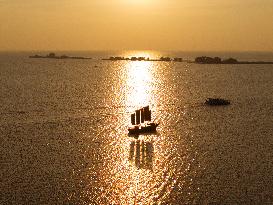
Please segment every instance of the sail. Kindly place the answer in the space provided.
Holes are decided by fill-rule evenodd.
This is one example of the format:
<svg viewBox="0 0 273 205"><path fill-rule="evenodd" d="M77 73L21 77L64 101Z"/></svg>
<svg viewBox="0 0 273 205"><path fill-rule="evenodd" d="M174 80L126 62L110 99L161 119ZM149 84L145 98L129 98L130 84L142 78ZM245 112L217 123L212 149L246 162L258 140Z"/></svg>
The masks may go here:
<svg viewBox="0 0 273 205"><path fill-rule="evenodd" d="M131 114L131 124L133 125L137 124L135 122L135 114Z"/></svg>
<svg viewBox="0 0 273 205"><path fill-rule="evenodd" d="M144 115L145 121L150 121L151 120L149 106L147 106L143 108L144 110Z"/></svg>
<svg viewBox="0 0 273 205"><path fill-rule="evenodd" d="M136 110L136 124L140 124L140 110Z"/></svg>
<svg viewBox="0 0 273 205"><path fill-rule="evenodd" d="M149 110L147 114L147 119L145 120L150 121L151 121L151 110Z"/></svg>
<svg viewBox="0 0 273 205"><path fill-rule="evenodd" d="M144 123L145 119L145 112L143 108L141 110L141 123Z"/></svg>

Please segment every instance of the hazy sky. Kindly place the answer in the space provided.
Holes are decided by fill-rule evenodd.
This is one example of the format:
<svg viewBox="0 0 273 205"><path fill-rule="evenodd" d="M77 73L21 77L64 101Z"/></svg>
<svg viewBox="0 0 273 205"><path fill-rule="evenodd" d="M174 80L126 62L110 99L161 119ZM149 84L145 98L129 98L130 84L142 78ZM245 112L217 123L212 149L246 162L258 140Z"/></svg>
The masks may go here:
<svg viewBox="0 0 273 205"><path fill-rule="evenodd" d="M138 49L177 50L224 51L245 51L250 50L273 51L273 0L0 0L0 50L105 50Z"/></svg>

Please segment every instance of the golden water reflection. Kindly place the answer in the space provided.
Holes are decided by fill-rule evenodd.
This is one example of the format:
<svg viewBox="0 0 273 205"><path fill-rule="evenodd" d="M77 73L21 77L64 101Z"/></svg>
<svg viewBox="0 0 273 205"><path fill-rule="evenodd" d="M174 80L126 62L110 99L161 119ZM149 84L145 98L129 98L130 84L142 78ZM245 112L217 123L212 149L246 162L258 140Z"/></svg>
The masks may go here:
<svg viewBox="0 0 273 205"><path fill-rule="evenodd" d="M156 186L157 182L156 178L154 176L154 166L156 149L154 146L154 142L158 136L154 135L139 136L138 139L128 137L126 129L122 129L118 128L116 133L112 133L112 136L115 140L111 143L111 147L109 149L112 154L112 159L108 165L108 170L110 170L110 175L106 176L105 180L109 180L111 188L107 188L104 196L109 195L111 203L118 204L148 204L152 202L154 197L152 189ZM124 105L124 114L120 120L119 118L120 127L128 127L130 120L130 113L139 108L146 105L153 105L156 99L156 97L152 94L154 89L153 85L155 68L153 62L135 61L129 61L124 64L123 70L125 79L124 80L126 91Z"/></svg>
<svg viewBox="0 0 273 205"><path fill-rule="evenodd" d="M154 68L152 62L150 62L146 61L146 62L141 61L139 62L129 62L126 64L127 78L127 82L128 90L126 98L126 107L132 107L139 108L146 105L153 104L154 100L154 96L151 95L152 87L153 77L152 73Z"/></svg>
<svg viewBox="0 0 273 205"><path fill-rule="evenodd" d="M164 115L164 113L158 113L156 105L160 104L163 95L155 95L160 87L162 78L158 78L158 64L154 62L134 61L125 61L122 68L122 80L125 85L126 90L124 98L123 114L115 118L110 122L109 127L112 126L107 136L105 136L106 140L104 149L106 153L100 179L103 183L101 189L99 202L102 204L154 204L167 202L173 189L177 186L178 178L189 169L189 165L183 159L186 149L177 153L176 141L170 140L172 136L171 129L164 124L159 129L157 133L153 134L141 135L136 138L127 136L127 127L130 121L130 113L143 106L149 105L152 110L152 120L157 116ZM175 118L169 118L170 121ZM117 92L117 98L119 97Z"/></svg>

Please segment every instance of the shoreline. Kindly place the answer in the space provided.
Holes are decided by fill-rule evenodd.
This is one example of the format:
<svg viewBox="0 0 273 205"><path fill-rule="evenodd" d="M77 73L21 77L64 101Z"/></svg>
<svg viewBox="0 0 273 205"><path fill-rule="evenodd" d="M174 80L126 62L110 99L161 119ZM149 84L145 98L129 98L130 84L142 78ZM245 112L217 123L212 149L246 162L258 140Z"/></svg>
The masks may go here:
<svg viewBox="0 0 273 205"><path fill-rule="evenodd" d="M89 57L74 56L70 56L64 55L58 56L57 57L55 53L49 53L49 54L45 56L37 55L38 54L31 56L28 57L31 58L37 58L41 59L39 58L50 59L93 59Z"/></svg>

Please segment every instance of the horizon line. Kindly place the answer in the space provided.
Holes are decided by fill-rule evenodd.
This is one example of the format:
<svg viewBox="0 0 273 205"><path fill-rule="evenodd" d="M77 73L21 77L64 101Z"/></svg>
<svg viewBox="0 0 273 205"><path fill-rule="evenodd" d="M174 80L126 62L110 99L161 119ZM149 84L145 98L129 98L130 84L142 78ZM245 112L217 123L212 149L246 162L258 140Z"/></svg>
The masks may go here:
<svg viewBox="0 0 273 205"><path fill-rule="evenodd" d="M44 49L40 50L36 49L22 50L24 49L13 50L15 49L1 50L0 48L0 52L111 52L130 51L146 51L165 52L210 52L227 53L231 52L234 53L238 52L239 53L255 52L266 53L273 53L273 50L184 50L166 49L108 49L110 50L102 49L98 49L94 50L90 49Z"/></svg>

